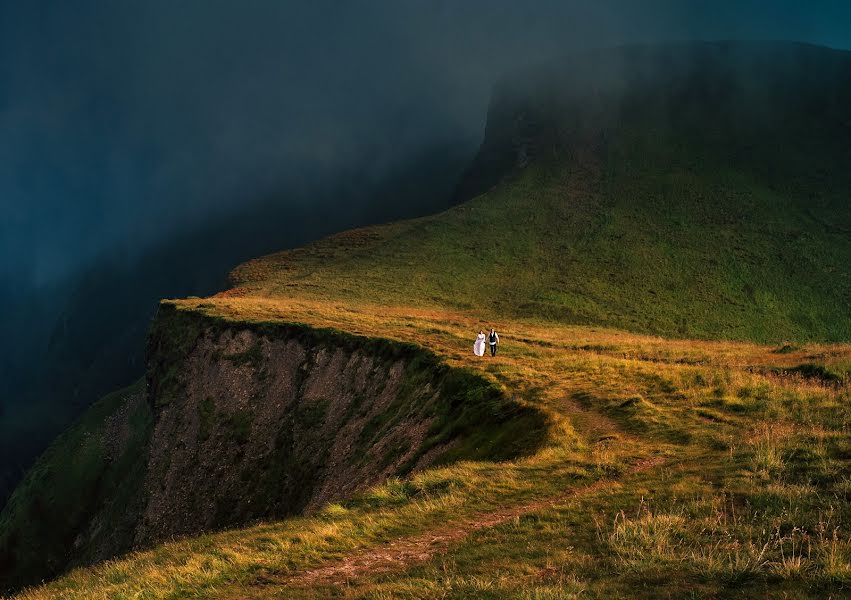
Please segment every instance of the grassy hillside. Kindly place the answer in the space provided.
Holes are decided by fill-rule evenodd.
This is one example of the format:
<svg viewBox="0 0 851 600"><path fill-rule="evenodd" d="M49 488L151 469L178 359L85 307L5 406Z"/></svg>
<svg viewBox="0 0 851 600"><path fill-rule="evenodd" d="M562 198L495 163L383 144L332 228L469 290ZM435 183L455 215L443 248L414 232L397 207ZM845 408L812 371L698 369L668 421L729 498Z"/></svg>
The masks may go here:
<svg viewBox="0 0 851 600"><path fill-rule="evenodd" d="M355 598L838 598L851 593L851 344L851 270L851 216L845 194L850 187L847 89L848 55L810 47L719 45L592 54L561 67L549 67L497 93L480 159L471 169L462 189L486 191L465 204L431 217L349 232L312 245L251 261L234 271L234 288L209 298L175 301L180 308L213 317L258 324L293 323L420 345L452 366L468 368L548 417L552 425L534 454L506 462L472 460L428 470L327 506L318 514L183 540L70 574L20 597ZM475 358L470 351L476 331L494 325L503 339L497 358Z"/></svg>
<svg viewBox="0 0 851 600"><path fill-rule="evenodd" d="M752 340L776 343L785 340L851 340L851 235L830 229L782 196L740 173L720 167L714 174L676 169L652 176L653 164L664 163L676 154L672 145L666 158L657 158L648 144L638 142L631 162L619 155L611 174L589 183L570 166L530 166L509 183L456 209L434 217L349 234L305 249L254 262L237 271L238 282L253 293L273 297L293 293L397 305L444 306L491 316L536 317L561 323L597 324L668 336ZM702 198L712 198L712 206L702 205Z"/></svg>
<svg viewBox="0 0 851 600"><path fill-rule="evenodd" d="M659 71L684 52L678 47L654 53L597 58L593 75L585 63L548 68L517 89L497 93L481 155L508 153L512 161L496 161L501 173L498 185L462 206L432 217L349 233L302 249L254 261L236 271L237 283L254 295L327 297L401 305L449 307L488 316L537 317L561 323L596 324L667 336L751 340L775 343L785 340L851 340L851 145L851 59L848 54L797 46L730 50L698 46L692 59L665 77ZM467 179L486 179L485 167L474 166ZM609 81L624 69L636 79ZM739 68L728 74L727 60Z"/></svg>
<svg viewBox="0 0 851 600"><path fill-rule="evenodd" d="M145 474L146 449L151 431L152 417L144 395L144 380L109 395L94 404L81 419L54 441L19 485L0 515L0 588L19 585L35 578L53 576L72 565L84 564L105 558L130 545L135 519L138 514L141 489Z"/></svg>

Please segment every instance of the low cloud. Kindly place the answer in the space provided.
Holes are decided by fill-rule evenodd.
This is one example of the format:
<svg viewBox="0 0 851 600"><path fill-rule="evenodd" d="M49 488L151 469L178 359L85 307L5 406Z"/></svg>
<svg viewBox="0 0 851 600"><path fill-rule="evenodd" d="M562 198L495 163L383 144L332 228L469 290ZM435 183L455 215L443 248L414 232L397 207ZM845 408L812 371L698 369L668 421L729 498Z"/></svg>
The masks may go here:
<svg viewBox="0 0 851 600"><path fill-rule="evenodd" d="M491 85L503 72L573 49L635 41L725 38L784 38L848 47L851 8L838 3L629 1L520 3L504 1L439 2L234 2L219 0L112 2L6 2L0 9L0 254L0 278L41 285L66 276L106 252L133 255L153 243L258 199L278 195L282 204L305 196L287 190L307 190L339 172L360 169L374 177L430 144L454 141L472 144L480 137Z"/></svg>

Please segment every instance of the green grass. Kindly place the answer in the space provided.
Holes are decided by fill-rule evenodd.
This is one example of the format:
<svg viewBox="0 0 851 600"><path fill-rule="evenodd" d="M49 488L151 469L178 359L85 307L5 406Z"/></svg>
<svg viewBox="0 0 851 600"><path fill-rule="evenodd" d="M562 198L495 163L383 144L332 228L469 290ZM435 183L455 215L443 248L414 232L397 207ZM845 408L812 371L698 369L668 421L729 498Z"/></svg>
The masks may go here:
<svg viewBox="0 0 851 600"><path fill-rule="evenodd" d="M93 405L76 424L58 438L42 456L16 490L0 517L0 562L8 579L0 580L0 587L13 586L32 579L35 574L42 577L54 574L70 564L82 564L130 546L145 469L146 448L152 425L152 418L146 401L128 403L129 398L137 398L144 393L144 381L109 395ZM107 446L107 420L121 413L127 428L127 435L120 448L110 452ZM87 540L74 555L69 557L79 536Z"/></svg>
<svg viewBox="0 0 851 600"><path fill-rule="evenodd" d="M661 130L651 140L628 131L613 139L595 171L579 170L571 163L536 163L490 193L440 215L351 234L255 262L237 270L237 282L254 293L282 296L297 288L300 295L332 295L344 301L366 301L397 305L442 306L486 315L541 318L562 323L595 324L680 338L737 339L779 344L791 339L802 341L841 341L851 339L851 317L847 309L851 292L851 237L822 223L851 223L851 208L846 201L814 201L814 193L829 197L847 181L826 179L810 190L782 187L750 165L732 165L722 148L705 148L699 141ZM689 159L697 152L713 153L700 162ZM754 152L772 153L772 149L757 147Z"/></svg>
<svg viewBox="0 0 851 600"><path fill-rule="evenodd" d="M0 547L4 577L0 589L15 587L58 574L71 567L131 550L145 495L142 482L157 486L157 473L147 476L147 448L157 411L167 404L183 402L187 387L185 364L197 341L206 335L215 338L228 331L249 331L262 335L244 354L212 353L212 359L250 367L245 377L256 377L261 386L271 382L259 375L265 371L262 349L264 339L300 340L314 353L342 348L367 354L375 361L373 368L389 371L403 358L400 386L391 403L367 423L352 450L352 461L371 461L371 449L402 422L429 423L425 441L413 448L402 438L371 466L383 470L411 449L410 457L392 472L400 476L408 475L426 453L440 451L437 465L467 460L506 460L535 453L547 439L551 424L545 413L506 395L501 387L475 371L445 364L442 358L420 346L380 337L353 335L334 328L316 328L272 320L249 322L192 312L166 302L161 309L148 341L154 353L149 363L147 394L144 380L97 403L45 453L0 517ZM270 455L246 462L243 448L251 436L256 414L251 407L222 411L211 396L198 401L198 438L203 441L213 438L234 452L221 454L230 469L239 469L243 483L237 496L244 506L239 510L226 499L217 499L216 528L293 514L305 505L326 462L332 439L315 439L327 419L341 426L360 418L359 403L367 415L372 399L362 398L352 405L346 419L330 413L331 401L294 402L291 424L282 423ZM127 423L128 439L119 456L109 451L108 423L117 419ZM300 458L293 453L293 433L305 436L298 443L315 445L316 455ZM125 410L130 397L137 399L129 413ZM207 497L192 495L193 501L206 502Z"/></svg>

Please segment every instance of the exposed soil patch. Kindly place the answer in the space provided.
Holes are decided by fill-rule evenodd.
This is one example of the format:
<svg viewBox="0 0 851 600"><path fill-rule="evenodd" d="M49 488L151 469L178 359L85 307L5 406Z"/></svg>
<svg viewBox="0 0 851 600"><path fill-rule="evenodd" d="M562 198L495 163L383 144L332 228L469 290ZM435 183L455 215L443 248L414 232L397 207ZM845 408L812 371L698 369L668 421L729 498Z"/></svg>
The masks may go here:
<svg viewBox="0 0 851 600"><path fill-rule="evenodd" d="M413 390L407 385L405 360L380 360L361 351L323 346L313 348L293 339L270 339L244 329L203 336L181 367L185 383L183 397L160 409L151 448L146 510L136 540L140 544L174 535L219 528L256 519L308 512L401 472L409 462L423 469L440 457L440 447L420 457L418 452L434 422L429 410L438 394L427 382Z"/></svg>

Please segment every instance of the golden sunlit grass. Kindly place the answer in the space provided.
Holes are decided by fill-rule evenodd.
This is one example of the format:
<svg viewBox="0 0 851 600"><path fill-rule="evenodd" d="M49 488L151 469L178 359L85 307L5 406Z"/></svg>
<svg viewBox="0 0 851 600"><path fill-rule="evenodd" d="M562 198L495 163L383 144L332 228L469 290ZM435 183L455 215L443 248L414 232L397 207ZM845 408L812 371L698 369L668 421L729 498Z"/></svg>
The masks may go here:
<svg viewBox="0 0 851 600"><path fill-rule="evenodd" d="M821 356L821 364L841 363L851 358L848 346L811 345L778 354L775 348L746 343L672 341L605 329L559 325L537 321L485 320L475 313L292 297L226 296L178 301L179 307L238 321L285 321L422 344L453 365L472 367L553 418L551 438L536 455L509 463L465 462L419 473L408 482L391 481L349 501L328 506L321 514L180 541L69 574L55 583L23 593L21 598L74 597L266 597L286 593L288 597L321 597L331 591L320 583L290 589L288 576L340 559L352 552L469 519L502 507L555 496L598 479L611 482L599 491L471 535L445 555L380 576L363 575L345 597L562 597L617 594L639 581L669 581L672 592L720 590L761 581L815 596L849 584L848 498L851 488L848 386L783 371ZM472 357L472 332L492 324L501 332L502 351L495 360ZM667 456L667 464L636 476L628 467L644 457Z"/></svg>

